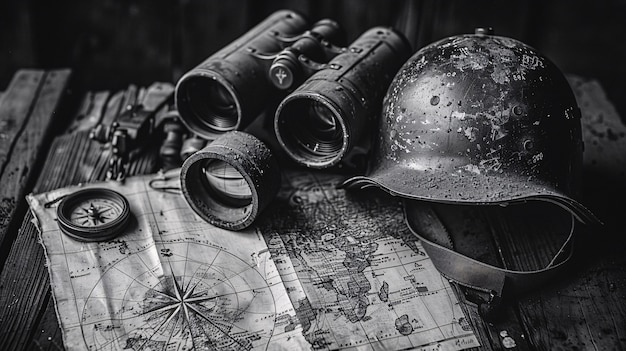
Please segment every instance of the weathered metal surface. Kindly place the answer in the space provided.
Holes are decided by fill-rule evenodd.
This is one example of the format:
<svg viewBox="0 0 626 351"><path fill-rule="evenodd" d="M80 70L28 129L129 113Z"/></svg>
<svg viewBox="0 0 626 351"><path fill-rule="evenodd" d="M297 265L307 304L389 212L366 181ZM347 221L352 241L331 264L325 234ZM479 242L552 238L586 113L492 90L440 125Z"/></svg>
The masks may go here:
<svg viewBox="0 0 626 351"><path fill-rule="evenodd" d="M277 53L286 47L290 39L305 31L309 25L302 16L292 11L283 10L275 12L259 24L188 72L177 82L175 95L176 104L182 119L189 129L204 138L211 140L228 131L244 129L262 110L271 98L275 98L280 91L274 88L266 77L272 61L268 56Z"/></svg>
<svg viewBox="0 0 626 351"><path fill-rule="evenodd" d="M364 138L369 146L385 92L397 71L410 55L411 51L410 45L402 34L389 28L381 27L374 27L365 32L351 44L345 52L332 59L324 68L317 72L281 102L276 111L274 128L281 146L293 160L304 166L321 169L337 165L346 159L356 146L363 146Z"/></svg>
<svg viewBox="0 0 626 351"><path fill-rule="evenodd" d="M531 47L513 39L481 33L472 35L453 36L424 47L409 60L395 77L385 97L379 137L370 177L356 177L351 182L357 185L379 185L395 194L417 199L445 202L476 203L507 202L532 199L552 201L570 210L583 221L595 221L594 216L572 197L577 196L582 160L582 144L580 114L575 98L565 78L555 65Z"/></svg>
<svg viewBox="0 0 626 351"><path fill-rule="evenodd" d="M203 219L216 226L231 230L239 230L248 227L271 201L275 196L281 184L280 170L277 162L270 150L263 142L250 134L236 131L224 134L209 144L203 149L195 153L184 162L180 172L182 192L190 206ZM216 164L221 172L213 173L208 169Z"/></svg>

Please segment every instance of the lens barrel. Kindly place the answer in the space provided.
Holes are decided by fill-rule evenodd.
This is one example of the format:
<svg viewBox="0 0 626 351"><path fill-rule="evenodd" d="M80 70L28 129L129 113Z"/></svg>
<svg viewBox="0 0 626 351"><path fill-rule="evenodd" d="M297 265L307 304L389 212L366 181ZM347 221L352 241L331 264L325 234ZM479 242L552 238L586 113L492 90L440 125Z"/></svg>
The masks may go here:
<svg viewBox="0 0 626 351"><path fill-rule="evenodd" d="M279 93L267 81L266 75L273 60L263 56L277 53L289 45L288 39L298 36L308 28L307 21L294 11L282 10L274 13L256 26L188 72L179 79L175 92L176 105L184 124L193 132L205 139L212 140L225 132L244 129L262 110L273 95Z"/></svg>
<svg viewBox="0 0 626 351"><path fill-rule="evenodd" d="M269 204L276 194L280 186L280 171L278 165L269 148L257 138L245 132L234 131L223 134L205 147L188 158L183 164L180 175L182 192L191 208L202 218L215 226L230 230L240 230L250 226L259 213Z"/></svg>
<svg viewBox="0 0 626 351"><path fill-rule="evenodd" d="M312 168L322 169L337 165L351 153L356 150L355 146L363 143L372 136L381 107L383 98L390 83L398 70L411 54L411 47L405 37L392 29L383 27L376 27L367 31L351 44L347 50L333 58L325 67L314 74L280 103L275 114L274 127L279 143L291 159L302 165Z"/></svg>

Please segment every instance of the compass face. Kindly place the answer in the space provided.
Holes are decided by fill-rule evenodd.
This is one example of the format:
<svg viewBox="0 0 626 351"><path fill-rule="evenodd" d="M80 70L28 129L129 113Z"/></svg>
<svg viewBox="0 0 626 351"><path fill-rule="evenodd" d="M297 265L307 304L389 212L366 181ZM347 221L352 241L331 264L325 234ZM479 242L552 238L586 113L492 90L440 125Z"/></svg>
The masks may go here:
<svg viewBox="0 0 626 351"><path fill-rule="evenodd" d="M77 240L84 241L100 241L109 240L122 232L128 221L130 214L128 202L124 196L114 191L104 188L92 188L78 191L67 196L62 201L57 209L58 221L59 225L63 232Z"/></svg>
<svg viewBox="0 0 626 351"><path fill-rule="evenodd" d="M119 217L124 210L122 204L119 203L108 198L100 197L82 200L69 209L70 213L70 221L76 225L88 227L97 227L109 223Z"/></svg>

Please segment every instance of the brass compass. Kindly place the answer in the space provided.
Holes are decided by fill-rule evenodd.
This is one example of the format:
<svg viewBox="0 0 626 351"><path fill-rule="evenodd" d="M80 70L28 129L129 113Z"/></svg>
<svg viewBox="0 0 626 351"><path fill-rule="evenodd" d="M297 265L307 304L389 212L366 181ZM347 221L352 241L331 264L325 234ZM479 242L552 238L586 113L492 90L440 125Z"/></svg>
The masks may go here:
<svg viewBox="0 0 626 351"><path fill-rule="evenodd" d="M77 191L68 195L62 200L57 208L58 225L63 232L76 240L89 242L110 240L120 234L124 229L128 223L130 216L130 212L128 200L122 195L112 190L104 188L91 188Z"/></svg>

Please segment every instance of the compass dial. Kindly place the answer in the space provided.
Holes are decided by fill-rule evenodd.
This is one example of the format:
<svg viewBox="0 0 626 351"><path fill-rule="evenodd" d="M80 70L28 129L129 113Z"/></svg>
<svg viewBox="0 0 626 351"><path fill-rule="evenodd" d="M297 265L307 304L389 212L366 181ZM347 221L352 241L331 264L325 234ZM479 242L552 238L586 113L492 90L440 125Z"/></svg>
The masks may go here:
<svg viewBox="0 0 626 351"><path fill-rule="evenodd" d="M102 241L109 240L121 233L128 222L130 215L129 206L128 202L124 196L112 190L103 188L95 188L89 189L81 190L71 194L64 198L57 209L58 221L59 225L63 232L77 240L84 241Z"/></svg>

